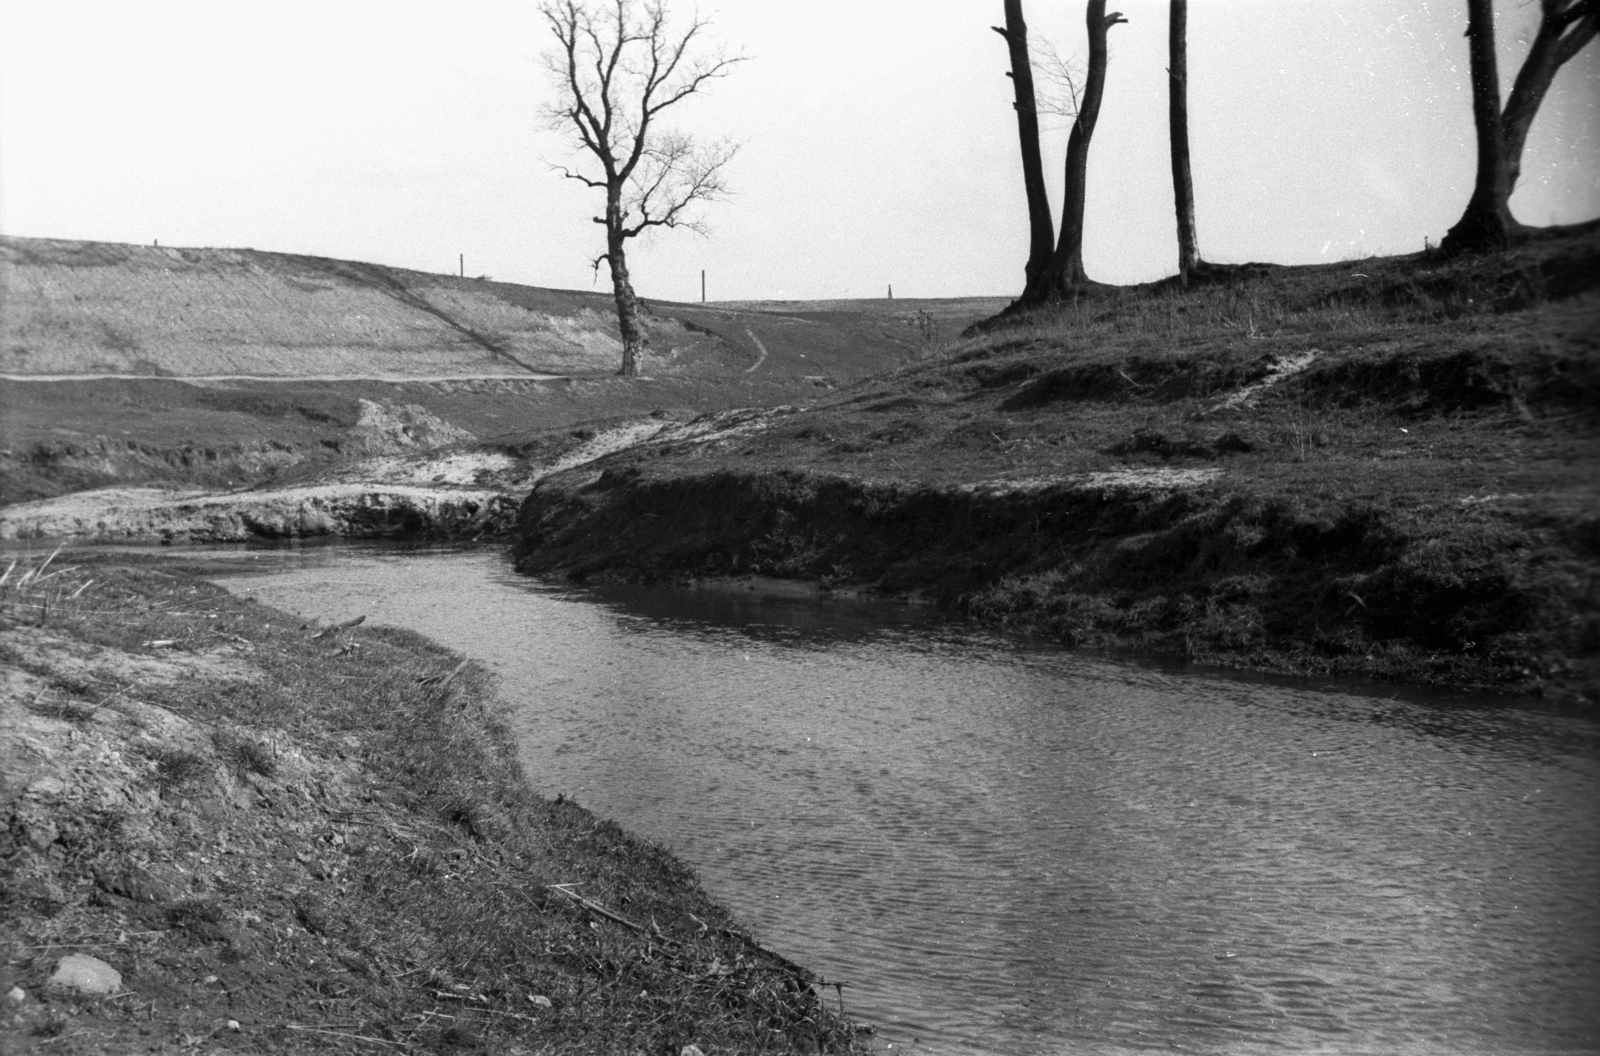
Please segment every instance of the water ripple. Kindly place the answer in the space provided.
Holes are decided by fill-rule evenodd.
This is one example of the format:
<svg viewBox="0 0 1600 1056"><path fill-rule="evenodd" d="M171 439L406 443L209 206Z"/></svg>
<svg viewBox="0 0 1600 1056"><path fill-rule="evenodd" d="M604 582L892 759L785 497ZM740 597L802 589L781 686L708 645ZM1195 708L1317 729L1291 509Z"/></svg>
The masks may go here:
<svg viewBox="0 0 1600 1056"><path fill-rule="evenodd" d="M248 582L263 600L333 619L343 605L429 634L494 664L520 713L524 762L536 782L673 845L766 941L848 987L847 1006L911 1053L1457 1053L1591 1051L1600 1046L1600 907L1600 736L1595 723L1527 710L1265 679L1249 681L1104 662L967 632L919 610L654 591L555 592L510 575L494 554L450 553L405 560L402 578L391 554L344 551L336 581L311 565Z"/></svg>

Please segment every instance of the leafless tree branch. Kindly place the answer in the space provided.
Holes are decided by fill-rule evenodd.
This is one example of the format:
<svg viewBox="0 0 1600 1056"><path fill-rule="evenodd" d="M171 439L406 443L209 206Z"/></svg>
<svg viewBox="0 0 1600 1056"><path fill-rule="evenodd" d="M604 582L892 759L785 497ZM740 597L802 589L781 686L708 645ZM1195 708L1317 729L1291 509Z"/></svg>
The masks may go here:
<svg viewBox="0 0 1600 1056"><path fill-rule="evenodd" d="M1038 108L1040 112L1069 120L1075 119L1079 111L1085 68L1082 62L1063 57L1052 41L1040 40L1032 44L1032 62L1038 76L1044 83L1044 89L1038 93Z"/></svg>

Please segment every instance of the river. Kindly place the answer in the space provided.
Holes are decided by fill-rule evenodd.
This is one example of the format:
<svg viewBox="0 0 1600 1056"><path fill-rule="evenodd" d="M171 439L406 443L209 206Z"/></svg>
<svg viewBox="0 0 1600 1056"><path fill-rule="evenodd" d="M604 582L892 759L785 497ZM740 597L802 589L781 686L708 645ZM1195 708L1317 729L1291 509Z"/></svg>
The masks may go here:
<svg viewBox="0 0 1600 1056"><path fill-rule="evenodd" d="M417 630L492 667L511 705L528 779L672 847L763 942L838 982L849 1014L878 1028L877 1047L914 1053L1552 1053L1600 1049L1600 728L1593 720L1457 697L1212 674L1090 657L974 631L920 608L706 590L574 589L515 576L502 551L346 546L216 551L220 583L296 613L335 621L357 616Z"/></svg>

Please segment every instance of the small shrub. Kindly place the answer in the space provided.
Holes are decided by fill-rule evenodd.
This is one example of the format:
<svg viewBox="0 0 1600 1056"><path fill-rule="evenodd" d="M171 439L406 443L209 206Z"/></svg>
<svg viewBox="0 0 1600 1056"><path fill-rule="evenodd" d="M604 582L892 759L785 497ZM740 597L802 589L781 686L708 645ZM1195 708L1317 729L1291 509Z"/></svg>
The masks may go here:
<svg viewBox="0 0 1600 1056"><path fill-rule="evenodd" d="M238 734L220 730L214 733L213 738L219 757L239 774L253 773L270 778L276 771L277 765L275 755L271 748L252 738Z"/></svg>
<svg viewBox="0 0 1600 1056"><path fill-rule="evenodd" d="M148 750L147 754L156 764L155 780L162 792L178 789L200 780L211 773L211 765L201 754L175 747L161 746Z"/></svg>

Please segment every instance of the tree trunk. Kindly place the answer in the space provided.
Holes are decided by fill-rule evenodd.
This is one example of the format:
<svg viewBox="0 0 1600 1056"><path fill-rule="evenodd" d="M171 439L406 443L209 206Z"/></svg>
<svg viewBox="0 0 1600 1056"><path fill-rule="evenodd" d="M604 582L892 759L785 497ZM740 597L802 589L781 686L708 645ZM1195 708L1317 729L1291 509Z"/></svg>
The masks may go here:
<svg viewBox="0 0 1600 1056"><path fill-rule="evenodd" d="M1105 14L1105 0L1088 0L1086 18L1089 41L1089 59L1084 91L1069 138L1065 168L1063 211L1059 239L1049 267L1041 278L1040 289L1031 300L1055 300L1088 281L1082 261L1088 151L1102 99L1108 57L1107 34L1112 25L1126 21L1119 13Z"/></svg>
<svg viewBox="0 0 1600 1056"><path fill-rule="evenodd" d="M1520 175L1520 161L1533 120L1559 68L1580 51L1600 31L1600 5L1582 0L1543 0L1543 10L1537 34L1517 78L1502 115L1504 148L1506 157L1508 194L1514 191Z"/></svg>
<svg viewBox="0 0 1600 1056"><path fill-rule="evenodd" d="M607 260L611 271L620 335L623 347L621 365L617 375L631 377L638 374L638 361L646 340L638 319L638 299L630 283L625 254L625 237L623 233L623 216L619 200L608 202L606 223L608 243Z"/></svg>
<svg viewBox="0 0 1600 1056"><path fill-rule="evenodd" d="M1043 171L1036 97L1021 0L1004 0L1005 28L991 27L1007 41L1014 85L1015 103L1030 224L1030 250L1025 272L1027 289L1034 288L1049 265L1054 245L1055 234Z"/></svg>
<svg viewBox="0 0 1600 1056"><path fill-rule="evenodd" d="M1178 266L1181 283L1187 285L1190 273L1199 260L1188 132L1186 40L1187 0L1171 0L1169 31L1169 129L1178 244Z"/></svg>
<svg viewBox="0 0 1600 1056"><path fill-rule="evenodd" d="M1474 191L1465 212L1440 245L1445 254L1490 251L1507 247L1517 226L1509 211L1510 184L1494 40L1492 0L1468 0L1468 37L1477 150L1477 173Z"/></svg>

